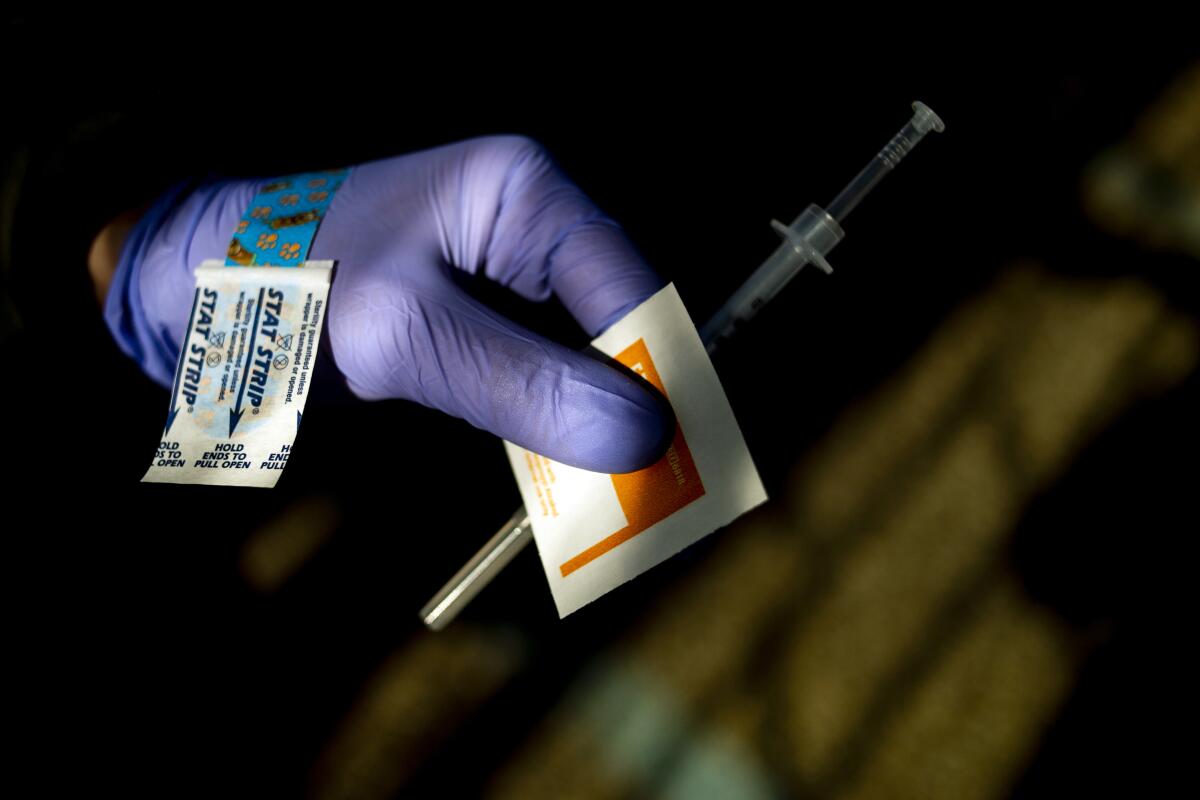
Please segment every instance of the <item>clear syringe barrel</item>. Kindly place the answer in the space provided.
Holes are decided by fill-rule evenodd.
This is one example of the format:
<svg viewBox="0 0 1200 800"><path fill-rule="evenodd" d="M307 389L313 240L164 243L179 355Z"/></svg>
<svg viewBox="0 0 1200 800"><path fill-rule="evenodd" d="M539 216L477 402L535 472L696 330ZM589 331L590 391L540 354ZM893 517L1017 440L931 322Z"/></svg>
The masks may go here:
<svg viewBox="0 0 1200 800"><path fill-rule="evenodd" d="M768 257L705 325L699 334L709 353L713 352L721 339L729 337L734 331L738 323L748 321L785 286L807 263L812 263L827 273L833 272L825 257L844 236L841 226L830 214L815 204L810 204L788 227L773 219L772 225L785 241Z"/></svg>

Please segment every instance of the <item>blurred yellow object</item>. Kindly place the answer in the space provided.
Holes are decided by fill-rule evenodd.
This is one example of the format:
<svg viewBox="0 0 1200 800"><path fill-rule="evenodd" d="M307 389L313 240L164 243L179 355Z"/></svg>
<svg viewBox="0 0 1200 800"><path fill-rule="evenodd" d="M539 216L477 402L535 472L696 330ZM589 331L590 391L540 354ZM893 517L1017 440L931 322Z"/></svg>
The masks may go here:
<svg viewBox="0 0 1200 800"><path fill-rule="evenodd" d="M1151 248L1178 251L1200 259L1200 63L1182 74L1142 116L1127 139L1099 155L1084 171L1082 187L1083 205L1094 222L1109 233L1132 238Z"/></svg>
<svg viewBox="0 0 1200 800"><path fill-rule="evenodd" d="M1091 643L1078 640L1054 614L1027 598L1005 550L1028 502L1068 470L1072 457L1131 403L1179 383L1200 359L1200 331L1144 282L1062 279L1033 264L1011 267L988 291L956 312L895 378L844 416L810 454L776 504L749 515L720 536L718 547L664 595L602 666L579 678L571 692L491 785L495 798L550 797L567 785L571 797L698 796L703 785L711 796L1002 797L1021 774L1067 694Z"/></svg>
<svg viewBox="0 0 1200 800"><path fill-rule="evenodd" d="M318 551L333 534L340 522L340 514L334 500L328 496L316 495L300 499L256 531L243 546L239 564L241 573L248 584L260 592L268 594L277 590Z"/></svg>

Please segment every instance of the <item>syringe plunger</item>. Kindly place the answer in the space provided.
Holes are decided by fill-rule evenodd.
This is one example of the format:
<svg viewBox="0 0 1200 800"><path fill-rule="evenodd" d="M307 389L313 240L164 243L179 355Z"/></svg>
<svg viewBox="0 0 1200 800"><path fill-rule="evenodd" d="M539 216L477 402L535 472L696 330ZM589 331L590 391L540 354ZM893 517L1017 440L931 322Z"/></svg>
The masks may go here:
<svg viewBox="0 0 1200 800"><path fill-rule="evenodd" d="M828 212L840 223L878 183L885 176L901 161L930 130L940 132L944 130L944 123L928 106L916 100L912 105L915 114L910 120L884 147L876 156L847 186L828 206Z"/></svg>

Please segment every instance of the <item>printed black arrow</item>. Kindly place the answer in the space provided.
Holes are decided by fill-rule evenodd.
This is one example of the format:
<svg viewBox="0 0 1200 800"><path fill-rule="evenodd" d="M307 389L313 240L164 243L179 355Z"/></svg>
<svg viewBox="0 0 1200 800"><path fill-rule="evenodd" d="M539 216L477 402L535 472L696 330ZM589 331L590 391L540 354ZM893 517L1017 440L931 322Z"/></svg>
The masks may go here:
<svg viewBox="0 0 1200 800"><path fill-rule="evenodd" d="M229 433L231 437L244 412L241 406L250 369L253 358L254 346L260 317L265 287L260 289L255 310L255 314L246 352L246 363L239 391L235 409L230 410L230 422Z"/></svg>
<svg viewBox="0 0 1200 800"><path fill-rule="evenodd" d="M187 350L194 324L200 288L196 287L195 294L187 329L183 342L172 390L169 412L164 431L164 436L168 434L179 411L177 403L180 381L182 376L184 363L184 354Z"/></svg>

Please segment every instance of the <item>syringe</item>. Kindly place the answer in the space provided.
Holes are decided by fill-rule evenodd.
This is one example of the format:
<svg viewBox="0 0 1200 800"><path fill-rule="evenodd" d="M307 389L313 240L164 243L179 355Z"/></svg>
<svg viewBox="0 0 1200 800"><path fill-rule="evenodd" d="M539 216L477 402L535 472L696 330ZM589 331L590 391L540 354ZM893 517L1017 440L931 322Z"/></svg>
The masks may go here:
<svg viewBox="0 0 1200 800"><path fill-rule="evenodd" d="M788 227L773 219L770 224L785 240L757 269L701 329L700 336L710 354L743 323L749 320L768 302L807 264L812 263L828 274L833 272L825 257L845 237L840 223L861 201L912 149L931 130L939 132L945 130L942 120L922 102L914 102L912 118L825 209L811 203ZM453 576L419 613L423 621L431 630L442 630L532 539L532 525L527 511L521 507L468 563Z"/></svg>
<svg viewBox="0 0 1200 800"><path fill-rule="evenodd" d="M923 103L913 102L914 116L830 204L827 211L812 203L788 227L773 219L770 224L784 238L784 242L743 284L701 330L701 338L711 355L720 340L731 335L737 324L747 322L768 302L809 262L828 274L833 272L825 257L845 236L840 223L930 130L942 132L945 126L939 117Z"/></svg>

